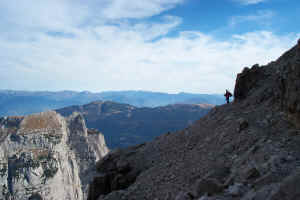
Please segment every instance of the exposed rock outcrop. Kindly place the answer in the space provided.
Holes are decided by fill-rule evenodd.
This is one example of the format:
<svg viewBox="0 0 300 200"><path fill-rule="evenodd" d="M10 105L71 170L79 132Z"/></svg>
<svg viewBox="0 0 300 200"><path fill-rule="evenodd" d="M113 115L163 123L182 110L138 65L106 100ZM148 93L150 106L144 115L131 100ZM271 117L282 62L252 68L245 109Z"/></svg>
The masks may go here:
<svg viewBox="0 0 300 200"><path fill-rule="evenodd" d="M95 133L91 136L89 136L84 120L80 114L74 114L67 119L52 111L42 113L23 117L6 117L0 119L0 199L7 200L59 200L63 199L68 200L79 200L86 199L87 188L88 184L92 179L96 160L104 156L108 151L103 138L103 134Z"/></svg>
<svg viewBox="0 0 300 200"><path fill-rule="evenodd" d="M251 69L247 68L237 77L235 92L235 103L215 107L203 118L184 130L159 136L151 142L138 146L109 153L104 159L97 163L97 169L98 173L90 186L89 200L146 199L171 200L175 199L232 200L236 199L251 200L300 199L296 186L300 180L299 176L300 158L300 72L300 46L295 46L276 61L264 66L255 65ZM133 181L126 181L131 171L134 175ZM118 187L112 187L107 185L118 185ZM123 167L126 171L122 172Z"/></svg>

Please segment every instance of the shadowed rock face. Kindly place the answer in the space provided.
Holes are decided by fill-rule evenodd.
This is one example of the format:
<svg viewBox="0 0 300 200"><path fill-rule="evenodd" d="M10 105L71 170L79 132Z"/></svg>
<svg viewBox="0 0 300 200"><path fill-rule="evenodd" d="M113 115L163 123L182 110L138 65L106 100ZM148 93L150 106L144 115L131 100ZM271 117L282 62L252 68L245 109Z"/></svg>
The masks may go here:
<svg viewBox="0 0 300 200"><path fill-rule="evenodd" d="M235 100L242 100L248 97L250 93L258 87L260 83L259 80L263 81L266 76L263 71L263 68L260 68L259 65L256 64L250 69L247 67L244 68L243 72L237 75L236 84L235 88L234 95Z"/></svg>
<svg viewBox="0 0 300 200"><path fill-rule="evenodd" d="M244 103L259 104L263 102L268 104L268 106L277 107L289 114L295 124L300 124L298 120L300 116L300 78L300 46L297 45L282 55L276 62L272 62L268 65L260 68L258 65L254 65L251 69L245 68L242 73L238 74L236 81L234 96L236 101L240 101L245 100Z"/></svg>
<svg viewBox="0 0 300 200"><path fill-rule="evenodd" d="M138 146L111 152L102 160L97 163L98 173L90 186L89 200L141 199L180 200L200 199L205 200L233 200L237 199L248 200L266 200L289 199L294 200L299 199L299 190L295 187L300 180L299 176L300 162L300 131L299 127L300 121L300 46L295 46L284 54L276 61L264 66L255 65L251 69L247 68L237 77L235 91L235 101L230 104L215 107L203 118L184 130L160 136L148 143ZM128 181L131 172L134 172L132 182Z"/></svg>
<svg viewBox="0 0 300 200"><path fill-rule="evenodd" d="M77 200L86 199L87 187L95 172L94 168L96 160L102 158L108 151L103 136L99 132L89 135L82 116L78 114L74 114L66 119L62 117L54 111L50 111L25 117L10 117L0 118L0 199L7 200L17 199L20 200L58 200L62 199Z"/></svg>

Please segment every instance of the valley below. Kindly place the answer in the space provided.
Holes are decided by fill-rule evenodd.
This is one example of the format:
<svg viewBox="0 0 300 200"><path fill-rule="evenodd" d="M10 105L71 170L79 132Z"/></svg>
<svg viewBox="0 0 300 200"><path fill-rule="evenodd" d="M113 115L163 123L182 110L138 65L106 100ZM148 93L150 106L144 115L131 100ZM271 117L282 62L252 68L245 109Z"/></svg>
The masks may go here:
<svg viewBox="0 0 300 200"><path fill-rule="evenodd" d="M209 110L215 106L207 104L192 105L190 104L178 104L152 108L148 108L146 107L140 108L126 104L122 104L108 101L104 102L99 101L81 106L73 106L55 110L63 116L68 116L75 112L81 113L84 117L88 128L93 128L103 133L108 145L111 149L135 145L149 141L164 133L180 130L186 127L202 117L209 112Z"/></svg>

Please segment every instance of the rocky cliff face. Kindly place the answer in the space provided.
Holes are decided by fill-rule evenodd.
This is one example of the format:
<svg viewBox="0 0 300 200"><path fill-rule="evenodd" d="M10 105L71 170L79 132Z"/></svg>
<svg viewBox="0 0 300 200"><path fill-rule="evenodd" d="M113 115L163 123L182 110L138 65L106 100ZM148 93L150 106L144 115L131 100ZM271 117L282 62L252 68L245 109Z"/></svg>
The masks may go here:
<svg viewBox="0 0 300 200"><path fill-rule="evenodd" d="M7 200L61 200L59 199L79 200L86 199L87 186L94 171L93 167L97 159L103 157L108 151L102 135L98 133L89 134L82 116L78 114L74 114L67 119L62 117L53 111L23 117L10 117L0 118L0 199Z"/></svg>
<svg viewBox="0 0 300 200"><path fill-rule="evenodd" d="M97 163L97 173L89 189L89 200L145 199L170 200L233 200L237 199L248 200L300 200L300 193L298 187L300 180L300 85L300 43L282 56L276 61L264 66L255 65L251 68L245 68L242 73L238 75L235 90L235 103L215 107L203 118L184 130L160 136L153 141L145 144L112 152Z"/></svg>

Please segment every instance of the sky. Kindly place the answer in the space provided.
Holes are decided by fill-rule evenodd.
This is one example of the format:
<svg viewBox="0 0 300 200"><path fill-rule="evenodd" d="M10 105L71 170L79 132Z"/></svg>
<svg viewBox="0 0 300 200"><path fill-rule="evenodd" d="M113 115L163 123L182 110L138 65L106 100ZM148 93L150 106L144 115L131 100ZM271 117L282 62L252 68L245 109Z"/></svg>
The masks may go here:
<svg viewBox="0 0 300 200"><path fill-rule="evenodd" d="M237 73L241 72L244 67L250 67L255 64L265 65L276 59L283 53L294 45L300 36L300 11L299 0L117 0L0 0L0 89L23 90L46 90L50 91L69 90L99 92L103 91L136 90L156 91L171 93L183 92L198 93L222 93L227 89L233 91Z"/></svg>

